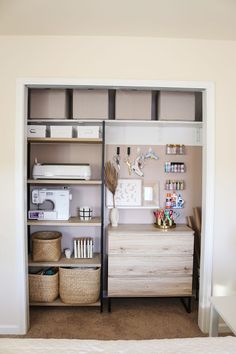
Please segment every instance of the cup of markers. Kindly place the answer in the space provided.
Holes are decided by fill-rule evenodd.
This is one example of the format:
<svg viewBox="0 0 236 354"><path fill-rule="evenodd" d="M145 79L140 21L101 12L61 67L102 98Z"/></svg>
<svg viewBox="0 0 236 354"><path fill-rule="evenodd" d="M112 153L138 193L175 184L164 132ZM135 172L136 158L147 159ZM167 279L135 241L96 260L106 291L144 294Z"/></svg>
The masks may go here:
<svg viewBox="0 0 236 354"><path fill-rule="evenodd" d="M162 208L164 209L157 209L157 210L153 212L156 219L156 222L153 224L158 228L163 229L167 229L176 227L173 216L173 211L170 209L166 209Z"/></svg>

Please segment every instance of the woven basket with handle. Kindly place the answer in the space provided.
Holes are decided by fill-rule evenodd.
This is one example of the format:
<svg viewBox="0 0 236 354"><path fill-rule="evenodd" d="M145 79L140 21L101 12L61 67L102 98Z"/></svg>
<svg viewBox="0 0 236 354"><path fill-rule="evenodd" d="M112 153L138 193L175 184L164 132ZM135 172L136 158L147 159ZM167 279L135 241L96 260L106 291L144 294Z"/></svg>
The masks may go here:
<svg viewBox="0 0 236 354"><path fill-rule="evenodd" d="M58 261L61 257L61 239L62 235L60 232L54 231L38 231L40 232L36 232L31 235L32 239L32 257L33 261Z"/></svg>
<svg viewBox="0 0 236 354"><path fill-rule="evenodd" d="M89 303L93 303L98 301L100 292L100 268L94 269L86 269L88 268L80 269L76 268L72 269L66 268L59 268L59 292L62 302L69 304Z"/></svg>

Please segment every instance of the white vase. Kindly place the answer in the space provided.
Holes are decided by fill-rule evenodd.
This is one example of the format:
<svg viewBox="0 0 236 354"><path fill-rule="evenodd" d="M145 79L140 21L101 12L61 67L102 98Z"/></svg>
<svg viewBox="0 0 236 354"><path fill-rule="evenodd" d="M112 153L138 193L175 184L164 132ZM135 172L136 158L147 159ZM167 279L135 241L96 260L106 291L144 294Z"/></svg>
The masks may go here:
<svg viewBox="0 0 236 354"><path fill-rule="evenodd" d="M112 208L110 212L110 220L112 227L116 227L118 226L119 216L119 212L117 208Z"/></svg>

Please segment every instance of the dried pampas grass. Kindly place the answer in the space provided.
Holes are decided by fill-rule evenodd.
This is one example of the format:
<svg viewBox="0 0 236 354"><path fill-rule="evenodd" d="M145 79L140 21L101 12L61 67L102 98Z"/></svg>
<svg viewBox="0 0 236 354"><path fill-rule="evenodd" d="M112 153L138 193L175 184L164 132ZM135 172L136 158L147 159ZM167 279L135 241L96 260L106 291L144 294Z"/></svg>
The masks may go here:
<svg viewBox="0 0 236 354"><path fill-rule="evenodd" d="M110 161L106 162L105 165L104 173L105 179L105 184L106 186L112 194L113 196L113 207L115 207L115 193L117 188L118 182L118 174L115 168L111 163Z"/></svg>

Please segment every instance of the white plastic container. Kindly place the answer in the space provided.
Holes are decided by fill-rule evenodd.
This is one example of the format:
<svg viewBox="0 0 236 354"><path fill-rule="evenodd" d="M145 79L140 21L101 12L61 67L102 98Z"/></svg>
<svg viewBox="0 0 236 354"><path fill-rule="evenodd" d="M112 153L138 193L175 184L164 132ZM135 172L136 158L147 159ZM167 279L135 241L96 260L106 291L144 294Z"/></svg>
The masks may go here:
<svg viewBox="0 0 236 354"><path fill-rule="evenodd" d="M53 138L72 138L72 126L58 126L54 125L56 126L50 126L50 137Z"/></svg>
<svg viewBox="0 0 236 354"><path fill-rule="evenodd" d="M34 138L45 138L46 136L46 125L28 125L27 128L27 137Z"/></svg>
<svg viewBox="0 0 236 354"><path fill-rule="evenodd" d="M77 137L80 138L99 138L99 126L78 126L77 129Z"/></svg>

